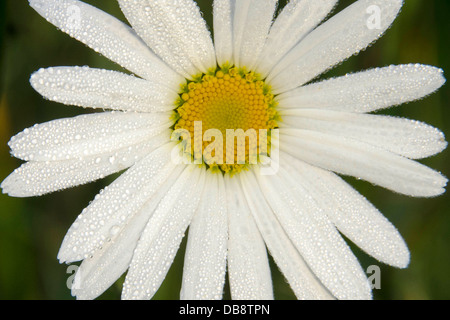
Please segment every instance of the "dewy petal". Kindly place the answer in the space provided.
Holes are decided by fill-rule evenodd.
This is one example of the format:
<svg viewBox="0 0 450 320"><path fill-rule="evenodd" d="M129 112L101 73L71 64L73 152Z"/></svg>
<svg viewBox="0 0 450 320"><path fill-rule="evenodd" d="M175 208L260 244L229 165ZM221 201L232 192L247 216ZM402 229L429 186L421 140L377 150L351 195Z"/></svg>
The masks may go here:
<svg viewBox="0 0 450 320"><path fill-rule="evenodd" d="M256 64L258 58L263 48L271 26L278 0L240 0L235 2L233 26L234 52L234 62L237 67L247 67L247 70L253 70Z"/></svg>
<svg viewBox="0 0 450 320"><path fill-rule="evenodd" d="M335 299L312 272L287 235L267 203L252 172L241 172L241 181L248 204L259 229L269 250L277 265L285 277L298 299L306 300L327 299Z"/></svg>
<svg viewBox="0 0 450 320"><path fill-rule="evenodd" d="M399 268L405 268L409 263L410 257L408 248L398 231L372 204L338 176L332 173L310 165L282 153L281 158L284 164L297 182L303 186L322 208L329 218L342 233L367 253L380 261Z"/></svg>
<svg viewBox="0 0 450 320"><path fill-rule="evenodd" d="M151 0L133 1L119 0L121 8L130 23L136 31L152 50L161 57L164 61L178 72L187 78L191 78L200 72L206 73L208 69L216 67L215 53L211 37L204 20L202 19L200 11L195 2L191 0Z"/></svg>
<svg viewBox="0 0 450 320"><path fill-rule="evenodd" d="M330 12L336 6L337 0L291 0L283 9L273 24L262 52L257 64L259 73L261 73L262 78L265 78L271 70L281 59L289 51L318 25Z"/></svg>
<svg viewBox="0 0 450 320"><path fill-rule="evenodd" d="M186 300L217 300L222 298L225 280L227 253L228 230L226 193L223 175L207 171L205 187L207 189L199 205L199 207L190 225L183 272L183 281L180 298Z"/></svg>
<svg viewBox="0 0 450 320"><path fill-rule="evenodd" d="M191 221L194 214L198 207L199 202L203 194L206 170L195 166L188 166L178 180L168 192L166 196L160 203L145 227L135 251L131 263L123 288L122 299L151 299L158 289L165 277L173 260L188 226Z"/></svg>
<svg viewBox="0 0 450 320"><path fill-rule="evenodd" d="M214 0L213 5L214 40L214 44L215 48L217 61L220 67L227 63L230 65L234 65L233 52L234 47L233 42L233 23L235 0Z"/></svg>
<svg viewBox="0 0 450 320"><path fill-rule="evenodd" d="M226 175L225 178L227 193L229 236L228 251L228 270L232 300L269 300L273 299L273 292L271 274L266 250L264 242L252 216L244 195L242 188L238 179Z"/></svg>
<svg viewBox="0 0 450 320"><path fill-rule="evenodd" d="M48 99L68 105L74 105L89 108L109 109L126 111L149 112L160 112L174 110L174 103L178 97L177 93L160 84L145 80L118 72L99 69L94 69L86 67L54 67L56 68L41 69L33 74L30 80L32 87L43 96Z"/></svg>
<svg viewBox="0 0 450 320"><path fill-rule="evenodd" d="M106 222L111 229L103 228L101 235L106 239L103 244L92 253L89 257L84 260L77 272L72 289L72 294L79 299L93 299L97 297L113 284L128 268L132 259L133 254L143 230L146 224L161 200L176 181L182 171L183 166L171 167L166 166L161 171L157 173L148 167L154 165L153 163L146 163L147 167L140 166L140 170L150 171L155 174L145 176L156 180L151 182L153 188L150 197L149 192L150 188L144 185L144 190L140 190L136 189L135 195L130 199L131 203L123 206L120 210L115 212L124 215L128 215L125 224L120 217L121 226L113 224L118 221L115 214L111 214L112 224L107 220ZM86 228L85 233L92 233L92 229Z"/></svg>
<svg viewBox="0 0 450 320"><path fill-rule="evenodd" d="M144 142L157 135L168 130L172 124L169 113L152 114L113 112L104 112L100 113L83 115L72 118L60 119L31 127L11 138L9 145L14 156L27 161L49 161L79 159L91 156L99 156L103 154L113 154L116 150L125 149ZM168 142L170 136L166 136Z"/></svg>
<svg viewBox="0 0 450 320"><path fill-rule="evenodd" d="M419 163L368 144L353 139L299 129L284 129L280 135L280 149L291 155L312 165L316 166L342 174L356 177L386 188L406 195L418 197L432 197L442 194L447 183L447 179L437 172Z"/></svg>
<svg viewBox="0 0 450 320"><path fill-rule="evenodd" d="M418 64L410 64L406 65L394 65L382 68L378 68L310 84L281 94L277 97L280 109L303 108L312 108L351 112L364 113L374 111L409 102L422 98L436 91L446 82L442 69L430 66Z"/></svg>
<svg viewBox="0 0 450 320"><path fill-rule="evenodd" d="M38 196L60 190L87 183L103 178L109 175L125 169L131 166L156 148L167 142L170 135L169 130L153 138L139 144L123 149L115 149L108 153L83 157L79 159L52 161L34 161L28 162L19 167L4 180L1 185L3 192L15 197L23 197Z"/></svg>
<svg viewBox="0 0 450 320"><path fill-rule="evenodd" d="M154 54L136 34L132 29L114 17L92 6L77 0L29 0L30 5L42 16L64 32L132 72L146 79L172 87L177 85L183 80L178 75L158 58Z"/></svg>
<svg viewBox="0 0 450 320"><path fill-rule="evenodd" d="M287 234L310 268L332 294L339 299L371 299L371 289L365 274L352 252L315 200L311 198L307 191L293 179L288 171L281 165L277 174L270 176L264 176L256 171L256 176L267 201L270 205Z"/></svg>
<svg viewBox="0 0 450 320"><path fill-rule="evenodd" d="M291 90L304 84L339 63L364 49L384 33L398 14L404 0L359 0L317 28L306 37L281 60L274 68L267 79L273 88L273 92L277 94Z"/></svg>
<svg viewBox="0 0 450 320"><path fill-rule="evenodd" d="M291 109L280 112L283 119L282 126L321 132L337 136L341 136L355 139L400 155L413 159L425 158L438 153L445 149L447 145L444 134L437 129L421 122L402 118L380 115L361 114L317 109L300 109Z"/></svg>
<svg viewBox="0 0 450 320"><path fill-rule="evenodd" d="M130 220L143 208L148 201L152 199L174 170L176 165L171 161L170 151L175 147L171 142L153 151L131 168L124 173L114 182L103 190L85 210L80 214L67 233L59 251L58 258L61 262L71 262L83 259L88 257L105 244L108 239L113 240ZM175 182L176 176L170 181Z"/></svg>

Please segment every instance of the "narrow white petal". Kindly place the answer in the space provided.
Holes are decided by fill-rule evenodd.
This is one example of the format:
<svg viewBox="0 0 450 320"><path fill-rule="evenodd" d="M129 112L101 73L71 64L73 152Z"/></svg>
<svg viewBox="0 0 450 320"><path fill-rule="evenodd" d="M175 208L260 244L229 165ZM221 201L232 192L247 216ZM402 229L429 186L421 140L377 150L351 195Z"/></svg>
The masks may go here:
<svg viewBox="0 0 450 320"><path fill-rule="evenodd" d="M172 87L178 85L182 80L179 76L158 58L152 52L136 34L132 29L114 17L94 7L77 0L29 0L30 5L42 16L61 30L96 51L134 73L146 79Z"/></svg>
<svg viewBox="0 0 450 320"><path fill-rule="evenodd" d="M214 0L213 4L214 42L216 53L217 63L221 66L227 63L231 65L235 64L234 63L233 56L233 20L234 14L235 0Z"/></svg>
<svg viewBox="0 0 450 320"><path fill-rule="evenodd" d="M176 165L172 163L170 153L174 145L167 144L148 155L123 174L114 182L103 190L85 210L80 214L67 233L59 251L58 258L61 262L71 262L87 258L95 253L98 248L105 245L107 240L114 240L114 236L119 234L127 223L152 199L165 181L170 180L172 184L177 177L169 178Z"/></svg>
<svg viewBox="0 0 450 320"><path fill-rule="evenodd" d="M272 210L266 201L255 178L252 173L243 172L241 174L241 181L250 209L267 246L272 256L298 299L306 300L327 299L334 299L334 298L312 272L291 241L280 224Z"/></svg>
<svg viewBox="0 0 450 320"><path fill-rule="evenodd" d="M284 165L288 167L290 175L310 193L330 219L342 233L367 253L380 261L399 268L406 268L410 259L409 251L404 241L396 228L366 199L339 177L331 172L309 165L283 153L281 157Z"/></svg>
<svg viewBox="0 0 450 320"><path fill-rule="evenodd" d="M403 156L413 159L425 158L438 153L445 149L447 145L444 134L437 129L421 122L407 119L388 116L360 114L327 110L309 109L291 109L280 112L283 119L282 126L321 132L337 136L352 138Z"/></svg>
<svg viewBox="0 0 450 320"><path fill-rule="evenodd" d="M157 173L147 176L157 181L150 180L153 186L152 195L149 197L149 189L146 185L144 190L136 190L134 196L129 200L132 204L125 204L119 211L124 215L128 215L124 224L121 217L122 226L113 224L117 217L112 213L110 216L112 223L107 222L111 228L108 230L97 230L94 232L100 232L105 239L104 243L93 252L83 262L78 270L71 293L79 299L94 299L100 295L114 283L128 268L132 259L133 254L143 230L146 224L161 200L176 181L182 171L183 166L178 166L174 169L172 165L172 170L167 170L167 167ZM147 168L140 166L139 171L147 173ZM93 231L88 229L84 233L90 233ZM98 222L95 218L93 223ZM83 232L78 228L79 233ZM136 183L140 180L135 179Z"/></svg>
<svg viewBox="0 0 450 320"><path fill-rule="evenodd" d="M277 175L269 176L263 176L256 172L256 176L266 199L272 208L287 234L308 265L329 291L338 299L371 299L371 289L365 274L352 252L320 207L300 185L291 177L290 173L281 166Z"/></svg>
<svg viewBox="0 0 450 320"><path fill-rule="evenodd" d="M247 67L247 70L253 70L266 41L275 12L278 0L240 0L235 2L235 13L233 29L234 41L234 56L236 67Z"/></svg>
<svg viewBox="0 0 450 320"><path fill-rule="evenodd" d="M216 66L215 53L211 37L204 20L202 19L200 11L194 1L190 0L162 0L156 1L152 0L132 1L119 0L122 10L130 23L136 31L152 50L157 54L170 66L175 70L189 79L200 72L206 73L208 69Z"/></svg>
<svg viewBox="0 0 450 320"><path fill-rule="evenodd" d="M317 28L306 37L279 62L270 74L267 80L273 87L274 93L280 93L288 91L304 84L339 63L364 49L383 34L388 28L398 14L404 0L359 0ZM379 21L373 21L374 16Z"/></svg>
<svg viewBox="0 0 450 320"><path fill-rule="evenodd" d="M186 230L197 208L203 193L205 178L205 168L200 169L194 166L188 166L177 181L162 200L148 222L136 248L123 288L122 299L151 299L158 289L165 277L175 256Z"/></svg>
<svg viewBox="0 0 450 320"><path fill-rule="evenodd" d="M447 179L437 172L419 163L368 144L353 139L299 129L283 129L280 139L280 149L312 165L316 166L342 174L356 177L386 188L406 195L420 197L432 197L442 194L447 183Z"/></svg>
<svg viewBox="0 0 450 320"><path fill-rule="evenodd" d="M241 47L244 37L245 27L252 0L243 0L239 1L235 0L230 0L233 1L233 11L234 16L232 17L233 37L233 52L234 62L236 66L240 66L240 55Z"/></svg>
<svg viewBox="0 0 450 320"><path fill-rule="evenodd" d="M198 210L193 219L190 225L183 272L183 283L180 295L180 298L186 300L217 300L222 298L225 280L227 253L228 230L226 194L224 180L222 174L207 172L205 185L206 191L199 205Z"/></svg>
<svg viewBox="0 0 450 320"><path fill-rule="evenodd" d="M119 72L88 68L89 67L58 67L54 68L41 69L33 74L30 80L32 87L43 96L48 99L68 105L74 105L89 108L109 109L126 111L149 112L158 112L169 111L175 108L175 102L178 97L178 93L160 84L127 75Z"/></svg>
<svg viewBox="0 0 450 320"><path fill-rule="evenodd" d="M267 254L264 242L252 216L250 209L245 198L241 184L237 178L226 175L225 181L227 192L229 234L228 251L228 270L231 294L232 298L236 300L269 300L273 299L273 292L271 276Z"/></svg>
<svg viewBox="0 0 450 320"><path fill-rule="evenodd" d="M32 161L24 164L13 172L2 182L1 187L5 193L15 197L25 197L38 196L56 191L91 182L102 178L125 169L131 166L156 148L168 142L169 131L142 143L131 146L129 148L113 150L109 153L83 157L79 159L52 161Z"/></svg>
<svg viewBox="0 0 450 320"><path fill-rule="evenodd" d="M446 82L442 69L430 66L417 64L408 64L378 68L310 84L282 94L277 97L280 109L303 108L312 108L351 112L364 113L386 108L422 98L436 91Z"/></svg>
<svg viewBox="0 0 450 320"><path fill-rule="evenodd" d="M335 6L338 0L291 0L283 9L275 21L271 29L267 40L258 62L258 73L259 71L264 79L272 69L281 59L289 51L296 45L320 23L331 11Z"/></svg>
<svg viewBox="0 0 450 320"><path fill-rule="evenodd" d="M105 112L93 114L83 115L72 118L60 119L37 125L25 130L10 139L9 145L14 156L27 161L50 161L80 159L93 156L100 156L104 154L112 155L115 151L131 148L136 145L144 143L155 136L168 131L172 122L169 113L153 114L112 112ZM170 134L166 136L168 142Z"/></svg>

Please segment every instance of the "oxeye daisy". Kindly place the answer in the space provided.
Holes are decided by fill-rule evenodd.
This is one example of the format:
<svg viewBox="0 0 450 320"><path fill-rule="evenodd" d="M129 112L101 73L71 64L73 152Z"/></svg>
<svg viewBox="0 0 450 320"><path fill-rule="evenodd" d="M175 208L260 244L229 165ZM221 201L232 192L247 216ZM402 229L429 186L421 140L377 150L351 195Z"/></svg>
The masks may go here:
<svg viewBox="0 0 450 320"><path fill-rule="evenodd" d="M184 236L188 229L181 299L221 299L227 273L233 299L273 299L273 290L268 258L270 254L298 299L371 299L372 293L366 274L340 233L379 261L400 268L408 267L410 257L407 246L395 227L367 200L338 175L353 176L401 194L416 197L433 197L443 193L448 179L416 161L437 154L447 147L443 133L425 123L371 112L423 98L440 88L445 82L442 69L418 64L378 68L321 81L314 80L329 69L369 46L389 28L403 5L403 0L359 0L322 23L336 5L337 0L292 0L277 13L277 0L213 0L214 40L193 0L119 0L120 6L131 27L92 6L76 0L30 0L30 5L52 24L128 70L132 74L84 67L56 67L38 70L30 79L32 87L47 99L69 105L101 109L106 111L36 125L13 137L9 144L13 155L26 162L2 182L3 192L16 197L37 196L87 183L126 169L112 184L102 190L74 222L62 243L57 259L62 263L81 261L71 293L79 299L95 299L126 272L122 299L151 299L164 280Z"/></svg>

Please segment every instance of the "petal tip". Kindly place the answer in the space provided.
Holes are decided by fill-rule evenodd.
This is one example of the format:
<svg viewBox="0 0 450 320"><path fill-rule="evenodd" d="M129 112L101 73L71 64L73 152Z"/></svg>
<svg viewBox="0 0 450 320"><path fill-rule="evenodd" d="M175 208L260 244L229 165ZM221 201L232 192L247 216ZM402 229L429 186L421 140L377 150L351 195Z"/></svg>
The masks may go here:
<svg viewBox="0 0 450 320"><path fill-rule="evenodd" d="M398 263L393 265L393 266L398 268L401 269L407 269L409 267L410 261L410 255L408 250L408 255L404 259L400 259Z"/></svg>
<svg viewBox="0 0 450 320"><path fill-rule="evenodd" d="M1 190L2 188L2 193L11 197L20 197L19 192L13 188L13 184L11 180L11 176L14 172L11 175L4 179L0 186Z"/></svg>
<svg viewBox="0 0 450 320"><path fill-rule="evenodd" d="M29 80L30 84L33 88L35 91L39 92L39 85L42 84L43 84L43 75L47 69L41 68L40 69L32 73Z"/></svg>
<svg viewBox="0 0 450 320"><path fill-rule="evenodd" d="M40 0L30 0L28 1L30 6L39 13L43 10L45 10L45 9L48 4L47 5L46 1Z"/></svg>
<svg viewBox="0 0 450 320"><path fill-rule="evenodd" d="M397 246L396 254L391 261L387 262L386 263L391 266L400 269L404 269L408 268L411 259L410 252L407 245L405 241L401 237L401 242L402 243Z"/></svg>

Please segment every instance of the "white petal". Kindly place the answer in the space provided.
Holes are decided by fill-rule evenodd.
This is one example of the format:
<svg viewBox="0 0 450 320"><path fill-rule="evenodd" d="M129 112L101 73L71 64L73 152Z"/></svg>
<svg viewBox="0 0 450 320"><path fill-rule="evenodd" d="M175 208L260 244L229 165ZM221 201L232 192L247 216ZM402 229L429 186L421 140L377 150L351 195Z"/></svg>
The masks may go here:
<svg viewBox="0 0 450 320"><path fill-rule="evenodd" d="M240 0L235 2L233 31L234 37L234 59L237 67L245 67L249 70L253 70L265 43L275 12L277 0Z"/></svg>
<svg viewBox="0 0 450 320"><path fill-rule="evenodd" d="M83 259L94 254L97 249L105 244L108 239L113 240L114 236L119 234L127 223L143 208L148 201L152 199L174 170L176 166L172 163L170 154L173 144L167 144L148 155L123 174L114 182L103 190L95 199L79 216L66 234L58 255L59 262L71 262ZM173 184L177 176L170 180Z"/></svg>
<svg viewBox="0 0 450 320"><path fill-rule="evenodd" d="M205 168L200 169L194 166L188 166L179 179L168 192L166 197L161 202L147 224L134 253L133 257L123 288L122 299L151 299L158 289L168 271L173 260L187 228L197 208L203 193L205 178Z"/></svg>
<svg viewBox="0 0 450 320"><path fill-rule="evenodd" d="M306 300L327 299L335 299L311 271L285 232L265 199L255 178L252 173L242 172L240 175L243 188L245 194L251 211L259 229L272 256L298 299Z"/></svg>
<svg viewBox="0 0 450 320"><path fill-rule="evenodd" d="M207 172L205 187L207 189L199 205L198 210L193 219L190 225L183 272L183 283L180 295L180 298L186 300L216 300L222 298L225 281L227 252L228 230L226 194L224 180L222 174Z"/></svg>
<svg viewBox="0 0 450 320"><path fill-rule="evenodd" d="M175 108L175 102L178 97L177 92L171 90L162 85L114 71L110 71L85 67L59 67L55 68L41 69L32 75L30 81L34 89L46 98L58 102L69 105L74 105L89 108L112 109L116 110L146 112L158 112L169 111Z"/></svg>
<svg viewBox="0 0 450 320"><path fill-rule="evenodd" d="M342 174L352 176L366 180L372 183L406 195L420 197L432 197L444 193L447 180L441 174L421 164L376 147L348 138L304 130L294 129L284 129L280 135L280 149L310 164Z"/></svg>
<svg viewBox="0 0 450 320"><path fill-rule="evenodd" d="M409 264L410 257L408 248L396 228L366 199L339 177L332 173L312 166L297 160L285 154L281 154L283 164L289 168L289 172L315 199L329 218L344 235L366 252L378 260L393 266L404 268Z"/></svg>
<svg viewBox="0 0 450 320"><path fill-rule="evenodd" d="M225 180L227 192L229 235L228 250L228 267L231 295L234 300L269 300L273 299L273 292L271 276L267 254L264 242L252 216L239 181L236 177L232 177L226 175Z"/></svg>
<svg viewBox="0 0 450 320"><path fill-rule="evenodd" d="M31 6L41 15L61 30L81 42L132 72L146 79L172 87L178 85L182 80L179 76L158 58L151 51L132 29L114 17L94 7L77 0L29 0Z"/></svg>
<svg viewBox="0 0 450 320"><path fill-rule="evenodd" d="M281 165L278 175L268 176L263 176L258 173L256 175L259 184L267 200L287 234L311 269L333 295L339 299L371 299L371 289L364 272L350 249L316 202L310 196L290 175Z"/></svg>
<svg viewBox="0 0 450 320"><path fill-rule="evenodd" d="M189 79L200 72L206 73L209 68L215 68L216 64L215 53L210 34L202 17L199 9L193 0L162 0L156 1L152 0L132 1L119 0L121 8L128 20L136 31L152 50L157 54L170 66L175 70Z"/></svg>
<svg viewBox="0 0 450 320"><path fill-rule="evenodd" d="M109 153L83 157L82 159L78 159L55 161L51 161L27 162L17 169L2 182L1 186L3 192L15 197L24 197L37 196L91 182L105 177L109 175L125 169L131 166L159 146L168 142L169 131L140 144L135 145L125 149L121 149L113 150Z"/></svg>
<svg viewBox="0 0 450 320"><path fill-rule="evenodd" d="M321 132L337 136L352 138L403 156L414 159L426 158L442 151L447 147L444 134L437 129L426 124L417 121L401 118L379 115L358 114L345 112L339 112L328 110L306 109L291 109L280 112L283 119L282 126Z"/></svg>
<svg viewBox="0 0 450 320"><path fill-rule="evenodd" d="M132 203L123 203L121 209L103 219L108 227L93 231L106 239L103 243L83 261L78 271L74 282L76 286L72 288L72 294L79 299L93 299L99 296L117 280L129 267L133 254L143 230L146 224L161 200L180 175L183 166L172 167L169 171L167 166L162 170L158 172L149 169L147 162L147 167L139 166L141 173L153 180L146 180L151 182L153 190L149 192L150 188L144 185L144 190L136 189L133 197L128 200ZM114 225L118 220L117 214L127 215L125 222L121 216L119 224ZM120 188L128 188L124 184L122 179ZM82 231L78 227L79 236L83 238ZM84 233L92 233L92 230L86 229ZM132 179L140 185L142 185L138 179ZM98 223L98 219L94 219L93 224ZM147 176L148 171L154 173Z"/></svg>
<svg viewBox="0 0 450 320"><path fill-rule="evenodd" d="M227 63L230 65L234 65L233 54L233 23L235 0L214 0L213 5L214 40L214 46L215 46L217 62L221 66Z"/></svg>
<svg viewBox="0 0 450 320"><path fill-rule="evenodd" d="M171 114L153 114L109 112L83 115L72 118L60 119L37 125L25 130L10 139L9 145L14 156L23 160L44 161L50 161L78 159L106 154L111 155L119 150L126 149L145 142L155 136L168 131L172 122L169 118ZM170 135L166 135L168 143Z"/></svg>
<svg viewBox="0 0 450 320"><path fill-rule="evenodd" d="M422 98L436 91L446 82L442 69L430 66L417 64L410 64L371 69L361 72L310 84L282 94L277 97L280 109L303 108L313 108L362 113L374 111L409 102Z"/></svg>
<svg viewBox="0 0 450 320"><path fill-rule="evenodd" d="M359 0L317 28L306 37L279 62L270 74L267 80L273 87L274 94L288 91L304 84L339 63L362 50L381 36L392 23L403 4L403 0ZM379 19L379 25L373 25L372 17ZM371 10L375 7L375 17Z"/></svg>
<svg viewBox="0 0 450 320"><path fill-rule="evenodd" d="M284 55L288 52L319 24L330 12L336 4L338 0L291 0L283 9L274 22L269 34L265 45L258 62L258 73L259 71L264 79L268 74Z"/></svg>

